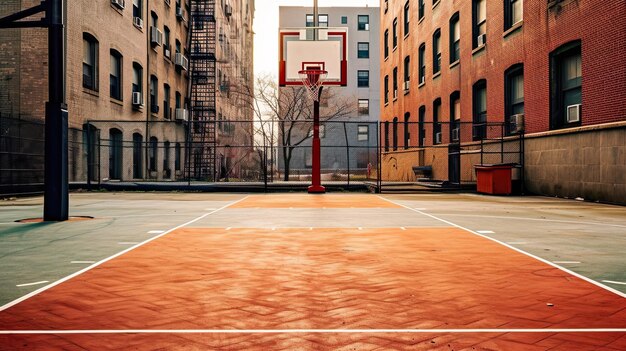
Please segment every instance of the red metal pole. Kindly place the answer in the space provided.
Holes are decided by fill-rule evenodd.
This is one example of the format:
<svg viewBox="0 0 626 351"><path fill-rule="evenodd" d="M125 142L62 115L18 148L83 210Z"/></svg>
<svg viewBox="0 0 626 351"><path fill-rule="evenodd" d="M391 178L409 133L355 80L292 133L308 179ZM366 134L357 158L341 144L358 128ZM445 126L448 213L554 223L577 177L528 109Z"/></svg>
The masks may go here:
<svg viewBox="0 0 626 351"><path fill-rule="evenodd" d="M321 161L320 152L321 144L319 134L319 99L314 101L314 117L313 132L312 155L312 185L308 189L308 193L325 193L325 188L321 184ZM321 96L322 88L324 87L320 87L318 97Z"/></svg>

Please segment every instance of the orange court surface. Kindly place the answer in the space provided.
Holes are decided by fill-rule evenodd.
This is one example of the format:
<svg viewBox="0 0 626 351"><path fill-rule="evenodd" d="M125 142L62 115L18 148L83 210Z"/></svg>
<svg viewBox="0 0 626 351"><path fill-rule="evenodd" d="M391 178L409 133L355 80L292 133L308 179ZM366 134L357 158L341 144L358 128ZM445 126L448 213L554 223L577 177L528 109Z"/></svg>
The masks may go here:
<svg viewBox="0 0 626 351"><path fill-rule="evenodd" d="M348 194L313 195L243 195L217 209L208 209L201 215L3 306L0 310L0 350L159 350L174 349L197 350L616 350L626 350L626 300L624 293L490 236L439 217L393 197ZM480 202L468 205L470 213L483 214ZM442 209L453 204L446 197L438 200Z"/></svg>

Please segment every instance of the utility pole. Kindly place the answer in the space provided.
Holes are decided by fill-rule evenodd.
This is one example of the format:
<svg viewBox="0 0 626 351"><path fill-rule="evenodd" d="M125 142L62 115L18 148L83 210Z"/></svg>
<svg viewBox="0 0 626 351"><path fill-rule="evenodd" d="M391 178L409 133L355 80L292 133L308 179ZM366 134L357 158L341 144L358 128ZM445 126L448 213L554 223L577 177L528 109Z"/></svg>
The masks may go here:
<svg viewBox="0 0 626 351"><path fill-rule="evenodd" d="M64 221L68 219L69 211L68 160L68 113L65 101L65 81L66 77L65 56L65 33L64 0L44 0L41 4L0 19L0 28L30 28L35 27L48 28L48 53L49 71L48 78L49 88L48 95L50 100L46 103L45 132L44 195L44 221ZM36 20L19 21L25 18L44 12L44 18Z"/></svg>

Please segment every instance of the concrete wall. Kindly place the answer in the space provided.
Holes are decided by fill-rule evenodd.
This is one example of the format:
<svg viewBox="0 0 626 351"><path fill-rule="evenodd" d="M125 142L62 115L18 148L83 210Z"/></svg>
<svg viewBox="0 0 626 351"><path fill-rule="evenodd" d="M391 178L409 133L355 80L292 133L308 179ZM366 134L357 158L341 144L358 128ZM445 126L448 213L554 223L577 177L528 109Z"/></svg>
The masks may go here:
<svg viewBox="0 0 626 351"><path fill-rule="evenodd" d="M525 147L525 176L527 190L533 193L545 195L572 198L580 197L586 200L609 202L626 204L626 123L622 122L598 128L583 128L567 133L545 133L527 136Z"/></svg>

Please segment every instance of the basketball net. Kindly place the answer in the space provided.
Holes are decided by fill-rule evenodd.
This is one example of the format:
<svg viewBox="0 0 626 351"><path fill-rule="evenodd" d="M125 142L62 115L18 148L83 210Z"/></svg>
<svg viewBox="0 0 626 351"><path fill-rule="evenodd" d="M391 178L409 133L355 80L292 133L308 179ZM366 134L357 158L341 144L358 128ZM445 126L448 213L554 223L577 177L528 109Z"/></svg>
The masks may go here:
<svg viewBox="0 0 626 351"><path fill-rule="evenodd" d="M315 101L319 101L319 89L322 85L328 74L327 70L323 70L318 68L312 68L299 71L299 76L304 85L307 89L308 94L311 99Z"/></svg>

